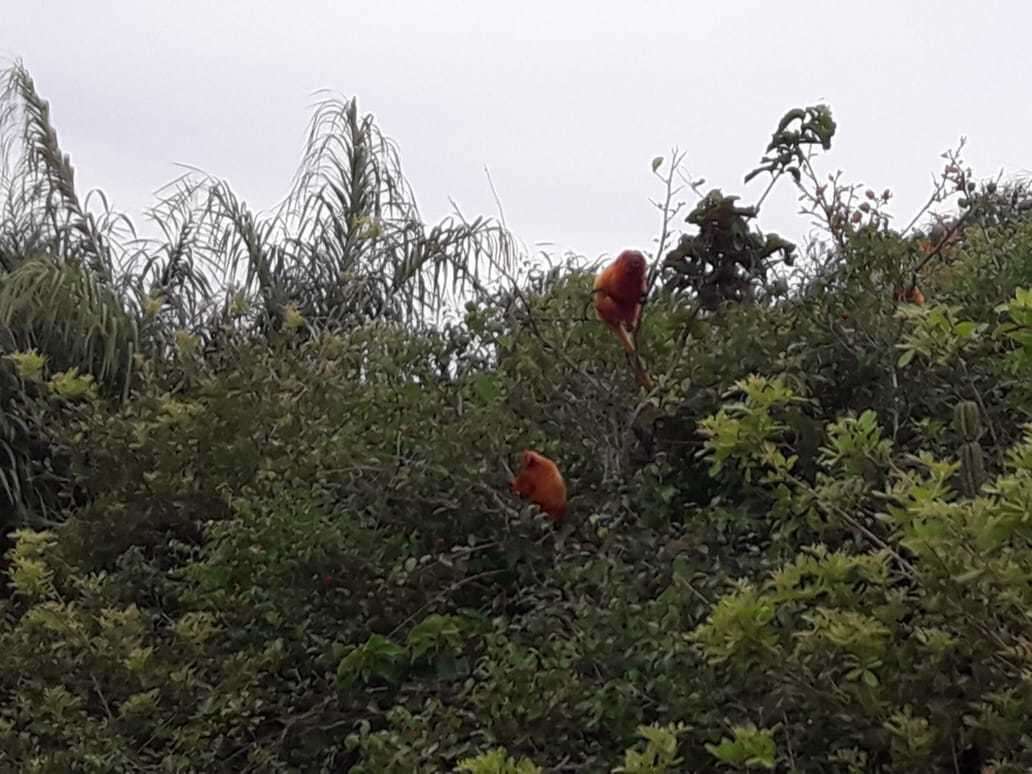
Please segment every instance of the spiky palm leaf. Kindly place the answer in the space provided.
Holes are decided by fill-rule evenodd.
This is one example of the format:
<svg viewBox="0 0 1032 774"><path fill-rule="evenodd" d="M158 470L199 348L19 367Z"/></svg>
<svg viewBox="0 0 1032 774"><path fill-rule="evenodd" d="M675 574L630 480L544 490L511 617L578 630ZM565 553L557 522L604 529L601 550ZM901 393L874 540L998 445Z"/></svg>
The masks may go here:
<svg viewBox="0 0 1032 774"><path fill-rule="evenodd" d="M509 270L517 260L515 244L505 228L492 220L451 218L429 227L422 222L412 192L402 173L395 145L378 130L371 116L360 116L355 100L323 99L314 112L299 169L288 196L270 213L254 213L224 182L194 170L173 182L148 214L161 236L139 240L130 220L110 210L102 194L79 199L69 157L61 151L46 101L40 97L28 72L18 63L3 75L0 91L0 269L10 277L0 303L14 304L16 292L29 294L14 308L0 308L0 320L20 320L32 340L60 341L73 330L92 331L73 351L90 358L104 336L103 352L112 346L145 347L158 356L165 354L176 330L185 329L210 340L232 325L260 333L291 303L313 327L346 327L377 319L424 325L439 319L442 308L470 288L483 289L496 269ZM32 310L29 299L45 298L31 289L34 282L67 290L69 300L86 290L85 275L69 269L67 285L52 275L68 262L88 273L91 303L79 307L80 316L50 332L43 328L59 324L50 310ZM21 264L36 255L52 256L13 281ZM239 296L256 301L250 314L229 313ZM107 374L115 361L128 363L129 349L98 361ZM104 317L88 323L86 309Z"/></svg>
<svg viewBox="0 0 1032 774"><path fill-rule="evenodd" d="M129 373L138 338L136 320L125 312L119 295L91 271L74 261L61 262L46 256L24 261L0 283L0 322L19 349L35 348L46 354L57 367L83 367L102 381L115 385L123 385Z"/></svg>
<svg viewBox="0 0 1032 774"><path fill-rule="evenodd" d="M206 268L221 276L223 288L234 287L258 300L266 317L275 318L285 304L295 304L311 325L337 327L380 318L409 322L431 322L443 306L470 287L478 288L490 281L492 268L510 268L517 254L512 238L501 225L482 218L471 222L449 219L428 229L421 220L413 194L402 173L395 146L379 132L371 116L359 117L356 101L328 99L319 104L313 116L302 161L291 190L280 206L264 216L252 212L224 182L195 172L180 179L159 206L161 212L191 213L199 243L203 242Z"/></svg>
<svg viewBox="0 0 1032 774"><path fill-rule="evenodd" d="M6 348L39 347L57 365L92 371L98 380L123 389L136 342L135 320L125 311L123 288L118 284L135 233L129 220L109 207L102 193L94 192L81 201L75 189L74 173L69 157L60 149L47 102L40 97L28 72L18 62L0 77L0 248L0 321Z"/></svg>
<svg viewBox="0 0 1032 774"><path fill-rule="evenodd" d="M16 230L29 233L39 231L50 253L65 258L76 257L87 262L91 270L105 280L112 281L125 238L134 236L132 224L125 216L112 211L101 192L94 192L81 201L75 187L74 171L69 156L60 148L56 130L51 122L49 103L40 96L30 75L19 62L0 77L0 133L3 137L0 176L7 189L5 199L16 202L35 216L29 220L35 228ZM94 198L99 199L99 207L90 207ZM18 155L14 153L17 139L20 146ZM5 224L19 226L18 219ZM21 132L12 131L18 123Z"/></svg>

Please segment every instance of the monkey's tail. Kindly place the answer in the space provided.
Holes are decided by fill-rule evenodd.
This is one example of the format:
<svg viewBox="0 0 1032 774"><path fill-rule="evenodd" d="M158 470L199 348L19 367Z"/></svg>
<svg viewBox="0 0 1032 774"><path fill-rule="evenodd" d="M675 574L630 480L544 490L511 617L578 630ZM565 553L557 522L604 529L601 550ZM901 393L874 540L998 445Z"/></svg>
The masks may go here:
<svg viewBox="0 0 1032 774"><path fill-rule="evenodd" d="M636 356L636 348L634 342L629 333L622 325L617 324L612 327L625 351L629 356L634 357Z"/></svg>
<svg viewBox="0 0 1032 774"><path fill-rule="evenodd" d="M646 389L652 389L654 383L645 368L631 336L627 330L621 325L615 325L613 328L624 349L629 362L639 385Z"/></svg>

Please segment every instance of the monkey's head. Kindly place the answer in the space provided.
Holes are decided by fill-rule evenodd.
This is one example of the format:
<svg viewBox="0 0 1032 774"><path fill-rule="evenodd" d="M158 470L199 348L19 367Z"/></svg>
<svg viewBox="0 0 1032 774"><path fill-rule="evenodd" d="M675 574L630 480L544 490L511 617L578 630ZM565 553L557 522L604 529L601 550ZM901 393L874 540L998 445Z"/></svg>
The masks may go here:
<svg viewBox="0 0 1032 774"><path fill-rule="evenodd" d="M511 481L510 486L512 493L520 495L525 494L526 484L528 477L524 474L529 470L531 470L540 464L540 456L535 452L528 450L524 450L521 455L521 466L515 478Z"/></svg>
<svg viewBox="0 0 1032 774"><path fill-rule="evenodd" d="M646 261L644 256L640 251L634 250L624 250L619 255L616 260L625 267L625 271L634 275L644 275L646 270Z"/></svg>

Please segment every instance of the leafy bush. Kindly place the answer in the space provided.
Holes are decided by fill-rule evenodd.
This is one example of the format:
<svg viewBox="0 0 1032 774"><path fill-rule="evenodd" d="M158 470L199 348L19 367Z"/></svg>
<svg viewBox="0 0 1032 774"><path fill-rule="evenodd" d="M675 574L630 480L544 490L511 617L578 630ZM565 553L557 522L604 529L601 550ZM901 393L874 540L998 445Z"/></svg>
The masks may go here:
<svg viewBox="0 0 1032 774"><path fill-rule="evenodd" d="M353 107L317 114L305 180L315 209L280 213L303 220L292 241L243 209L220 182L196 210L184 190L162 210L171 239L152 254L159 269L117 271L118 231L79 200L32 81L18 68L8 79L28 118L29 153L0 230L0 480L8 542L0 617L0 768L21 771L671 772L676 771L1026 771L1032 763L1032 526L1032 427L1029 423L1032 227L1022 185L978 184L952 151L932 203L963 200L956 218L925 232L890 230L883 195L818 173L815 149L829 150L836 126L823 106L788 113L757 172L792 183L827 235L799 255L779 237L750 230L762 203L742 208L721 193L690 210L687 238L676 235L678 158L652 165L668 193L651 295L637 339L657 386L642 394L611 335L587 314L592 277L576 265L512 276L501 234L483 220L424 230L404 197L377 175L399 173L392 148ZM558 460L570 487L570 520L557 528L508 492L509 464L527 446ZM245 286L208 292L186 256L223 252L248 269ZM446 294L433 285L435 261L466 278L461 320L436 320ZM326 202L331 179L357 170L338 209ZM59 321L42 303L47 287L77 312ZM899 303L896 293L919 278L927 304ZM474 255L493 261L495 273L478 274ZM67 220L40 217L58 207Z"/></svg>

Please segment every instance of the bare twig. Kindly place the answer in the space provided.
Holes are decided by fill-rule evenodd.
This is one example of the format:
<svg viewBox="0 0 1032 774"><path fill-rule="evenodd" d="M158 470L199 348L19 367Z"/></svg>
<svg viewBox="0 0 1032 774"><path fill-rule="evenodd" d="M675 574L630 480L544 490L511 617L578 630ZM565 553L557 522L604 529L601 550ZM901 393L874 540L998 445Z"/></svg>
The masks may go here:
<svg viewBox="0 0 1032 774"><path fill-rule="evenodd" d="M687 154L672 148L670 167L665 177L659 175L658 170L656 174L664 184L665 191L662 205L655 203L662 213L661 232L653 264L650 268L646 285L645 296L642 301L642 315L639 315L639 320L634 333L640 328L646 305L658 275L667 241L670 235L670 223L681 207L672 208L671 203L675 195L681 191L681 187L674 188L674 177L678 174L680 166Z"/></svg>
<svg viewBox="0 0 1032 774"><path fill-rule="evenodd" d="M933 259L937 257L941 254L944 247L948 245L955 234L961 230L970 216L971 210L969 209L953 222L939 242L924 257L912 270L910 289L916 287L918 275L925 266Z"/></svg>

